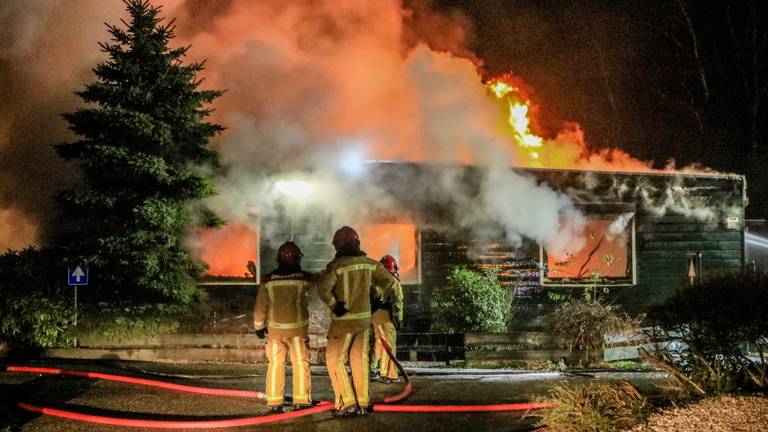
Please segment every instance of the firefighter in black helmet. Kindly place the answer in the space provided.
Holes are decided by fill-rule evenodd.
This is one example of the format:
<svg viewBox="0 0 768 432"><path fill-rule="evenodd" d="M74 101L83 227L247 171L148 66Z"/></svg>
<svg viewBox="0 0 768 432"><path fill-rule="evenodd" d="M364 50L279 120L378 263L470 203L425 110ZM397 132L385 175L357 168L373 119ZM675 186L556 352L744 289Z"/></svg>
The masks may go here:
<svg viewBox="0 0 768 432"><path fill-rule="evenodd" d="M266 350L269 362L266 380L266 390L267 404L273 412L281 412L284 401L286 354L290 356L293 374L293 404L296 408L312 404L311 388L310 360L308 346L308 325L309 319L307 299L308 292L315 284L314 276L301 270L301 259L303 255L298 245L292 242L285 242L278 250L277 256L278 268L262 278L254 314L254 326L260 339L266 336Z"/></svg>

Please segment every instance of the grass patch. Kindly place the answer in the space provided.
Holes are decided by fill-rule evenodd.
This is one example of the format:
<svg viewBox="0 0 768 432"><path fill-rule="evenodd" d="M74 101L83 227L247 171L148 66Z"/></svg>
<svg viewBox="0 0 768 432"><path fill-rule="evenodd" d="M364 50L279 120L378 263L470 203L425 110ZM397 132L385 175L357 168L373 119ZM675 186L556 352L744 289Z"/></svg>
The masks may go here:
<svg viewBox="0 0 768 432"><path fill-rule="evenodd" d="M553 408L542 412L542 424L546 425L547 430L555 432L611 432L624 430L645 421L649 410L647 400L637 389L628 382L619 381L610 383L575 386L556 385L550 391L545 401L554 404Z"/></svg>
<svg viewBox="0 0 768 432"><path fill-rule="evenodd" d="M654 368L647 363L633 360L618 360L614 361L611 361L604 364L607 368L613 369L625 370L651 370Z"/></svg>

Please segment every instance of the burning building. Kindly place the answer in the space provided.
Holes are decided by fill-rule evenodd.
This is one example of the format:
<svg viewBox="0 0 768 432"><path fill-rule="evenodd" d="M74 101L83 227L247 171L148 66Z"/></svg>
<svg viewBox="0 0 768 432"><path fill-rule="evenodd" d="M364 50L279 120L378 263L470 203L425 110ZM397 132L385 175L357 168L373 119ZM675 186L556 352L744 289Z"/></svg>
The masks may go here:
<svg viewBox="0 0 768 432"><path fill-rule="evenodd" d="M540 318L552 308L549 293L580 293L584 287L606 288L610 299L635 314L669 296L675 289L715 273L741 269L745 263L744 213L746 184L742 176L705 173L628 173L543 169L508 169L510 177L492 181L494 186L510 188L507 200L473 208L487 192L490 175L485 169L472 166L453 166L410 163L366 162L358 176L345 181L345 194L355 205L345 222L358 228L363 249L375 260L387 253L396 257L400 264L406 301L406 328L423 331L430 326L430 293L439 290L454 267L464 265L474 268L499 267L503 283L516 295L517 319L523 328L539 328ZM277 194L275 210L269 214L253 213L250 233L235 226L236 245L251 244L250 258L257 262L256 274L273 269L276 249L282 241L293 240L303 248L305 269L320 272L335 254L330 239L341 220L333 209L323 207L323 200L306 201L308 193L322 195L323 180L315 184L311 175L305 175L302 180L277 180L273 184ZM560 234L535 237L537 226L511 226L515 221L490 213L488 207L507 208L505 217L519 218L518 223L541 225L551 230L551 223L537 206L552 204L519 188L521 180L537 189L546 188L556 197L569 200L557 214ZM237 256L241 271L245 271L245 256ZM255 284L255 280L244 278L240 283ZM213 265L210 273L216 274L219 269Z"/></svg>

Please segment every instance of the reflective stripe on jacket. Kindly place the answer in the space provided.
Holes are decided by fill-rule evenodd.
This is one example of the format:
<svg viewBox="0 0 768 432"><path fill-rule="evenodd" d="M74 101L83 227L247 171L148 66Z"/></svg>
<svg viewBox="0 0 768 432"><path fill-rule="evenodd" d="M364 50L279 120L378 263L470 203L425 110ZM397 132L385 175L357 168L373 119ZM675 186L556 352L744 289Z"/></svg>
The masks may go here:
<svg viewBox="0 0 768 432"><path fill-rule="evenodd" d="M379 324L392 320L396 320L402 323L403 317L403 293L401 284L399 282L395 284L393 291L388 291L380 286L376 285L374 294L380 304L382 304L382 308L374 311L373 316L374 323Z"/></svg>
<svg viewBox="0 0 768 432"><path fill-rule="evenodd" d="M364 256L342 256L334 259L327 266L325 271L321 276L318 283L318 292L322 300L332 309L337 302L344 302L348 313L340 317L332 313L331 318L335 321L349 321L364 320L369 323L371 315L370 290L373 285L381 286L385 292L393 292L397 283L396 279L387 271L381 263Z"/></svg>
<svg viewBox="0 0 768 432"><path fill-rule="evenodd" d="M300 329L308 326L309 318L307 298L309 290L314 286L313 276L304 272L299 272L287 275L281 275L269 274L264 277L258 293L254 315L254 326L256 330L268 327L272 331L273 329L284 330Z"/></svg>

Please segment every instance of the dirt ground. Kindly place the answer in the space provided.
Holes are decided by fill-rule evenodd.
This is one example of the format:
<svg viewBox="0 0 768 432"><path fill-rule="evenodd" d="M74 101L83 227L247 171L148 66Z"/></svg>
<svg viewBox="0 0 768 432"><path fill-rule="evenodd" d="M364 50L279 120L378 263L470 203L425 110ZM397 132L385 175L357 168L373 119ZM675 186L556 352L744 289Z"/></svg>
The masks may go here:
<svg viewBox="0 0 768 432"><path fill-rule="evenodd" d="M747 432L768 431L768 398L762 397L738 397L724 396L724 397L708 399L695 403L689 406L671 409L652 415L647 424L634 428L632 432L665 432L669 431L682 432Z"/></svg>

